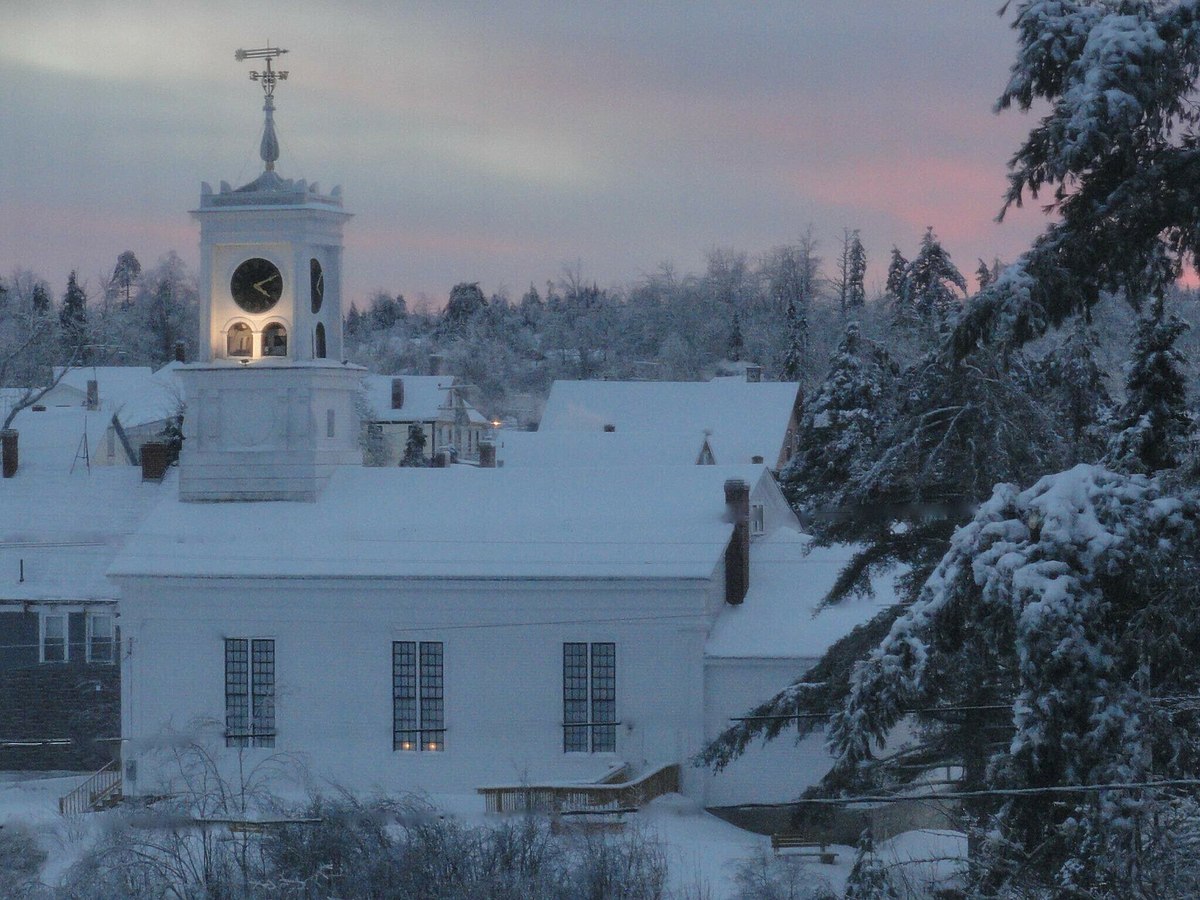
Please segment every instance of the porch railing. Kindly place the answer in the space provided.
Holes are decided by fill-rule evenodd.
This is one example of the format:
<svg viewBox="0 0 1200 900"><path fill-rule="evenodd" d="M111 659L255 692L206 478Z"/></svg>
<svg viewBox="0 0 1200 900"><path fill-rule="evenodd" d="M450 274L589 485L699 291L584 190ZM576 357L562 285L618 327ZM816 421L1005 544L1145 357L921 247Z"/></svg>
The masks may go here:
<svg viewBox="0 0 1200 900"><path fill-rule="evenodd" d="M94 811L101 808L108 801L115 799L119 796L122 782L119 761L113 760L96 772L77 788L59 799L60 813L64 815Z"/></svg>

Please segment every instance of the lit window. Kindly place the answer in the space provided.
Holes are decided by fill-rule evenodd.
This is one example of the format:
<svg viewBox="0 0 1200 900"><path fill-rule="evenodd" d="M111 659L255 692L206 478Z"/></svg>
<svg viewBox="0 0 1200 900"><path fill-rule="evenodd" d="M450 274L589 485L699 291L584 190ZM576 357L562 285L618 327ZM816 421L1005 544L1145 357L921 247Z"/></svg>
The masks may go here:
<svg viewBox="0 0 1200 900"><path fill-rule="evenodd" d="M250 326L243 322L233 323L227 333L227 356L232 357L251 357L253 340Z"/></svg>
<svg viewBox="0 0 1200 900"><path fill-rule="evenodd" d="M281 324L276 322L268 325L262 331L262 355L266 357L284 357L288 356L287 329Z"/></svg>
<svg viewBox="0 0 1200 900"><path fill-rule="evenodd" d="M225 640L226 738L226 746L268 748L275 747L275 640L238 638Z"/></svg>
<svg viewBox="0 0 1200 900"><path fill-rule="evenodd" d="M41 617L40 658L42 663L66 662L68 658L67 625L68 619L65 613L46 614Z"/></svg>
<svg viewBox="0 0 1200 900"><path fill-rule="evenodd" d="M616 720L615 696L616 690L615 663L615 643L598 643L570 642L563 644L563 719L564 727L563 746L564 752L615 752Z"/></svg>
<svg viewBox="0 0 1200 900"><path fill-rule="evenodd" d="M755 535L760 535L764 533L765 529L765 517L763 504L752 504L750 512L750 523L751 533Z"/></svg>
<svg viewBox="0 0 1200 900"><path fill-rule="evenodd" d="M112 663L115 658L115 640L114 617L107 613L88 614L87 621L87 661L94 663Z"/></svg>
<svg viewBox="0 0 1200 900"><path fill-rule="evenodd" d="M444 679L444 654L442 642L395 641L393 645L393 749L397 751L443 751L445 746Z"/></svg>

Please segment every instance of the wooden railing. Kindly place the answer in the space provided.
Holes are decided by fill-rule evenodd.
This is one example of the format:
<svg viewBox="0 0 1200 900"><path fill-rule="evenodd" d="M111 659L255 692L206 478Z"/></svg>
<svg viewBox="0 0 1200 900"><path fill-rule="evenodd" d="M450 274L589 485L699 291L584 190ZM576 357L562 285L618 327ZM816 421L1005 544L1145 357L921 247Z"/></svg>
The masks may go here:
<svg viewBox="0 0 1200 900"><path fill-rule="evenodd" d="M680 765L674 762L652 770L639 778L627 782L568 785L524 785L479 787L478 792L484 795L487 811L500 813L521 812L551 812L636 808L665 793L678 792L680 783Z"/></svg>
<svg viewBox="0 0 1200 900"><path fill-rule="evenodd" d="M73 814L98 810L105 801L116 798L119 794L122 782L119 760L112 760L90 777L81 785L59 800L60 814Z"/></svg>

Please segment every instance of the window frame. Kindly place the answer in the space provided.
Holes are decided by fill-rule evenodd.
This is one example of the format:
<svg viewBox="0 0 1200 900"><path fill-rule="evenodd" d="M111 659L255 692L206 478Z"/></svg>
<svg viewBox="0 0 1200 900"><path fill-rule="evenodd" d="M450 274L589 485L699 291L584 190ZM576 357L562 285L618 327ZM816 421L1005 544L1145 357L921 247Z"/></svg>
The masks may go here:
<svg viewBox="0 0 1200 900"><path fill-rule="evenodd" d="M439 641L392 640L392 749L394 753L445 753L446 747L445 672L445 642Z"/></svg>
<svg viewBox="0 0 1200 900"><path fill-rule="evenodd" d="M39 616L39 664L64 664L70 662L70 632L69 611L42 611ZM62 631L61 635L62 651L61 659L48 659L46 654L47 640L47 621L52 619L62 621Z"/></svg>
<svg viewBox="0 0 1200 900"><path fill-rule="evenodd" d="M228 637L224 639L225 735L226 747L245 749L274 749L277 737L275 696L276 692L276 651L274 638L258 638ZM230 701L241 701L244 712Z"/></svg>
<svg viewBox="0 0 1200 900"><path fill-rule="evenodd" d="M85 659L90 664L105 664L110 665L116 662L117 653L116 632L116 615L111 612L88 612L86 616ZM109 623L109 632L107 638L107 658L99 657L94 653L94 642L96 638L94 628L94 622L99 619L106 619Z"/></svg>
<svg viewBox="0 0 1200 900"><path fill-rule="evenodd" d="M750 532L752 536L760 536L765 534L765 504L761 503L751 504L749 517L750 523Z"/></svg>
<svg viewBox="0 0 1200 900"><path fill-rule="evenodd" d="M563 642L562 695L563 706L562 725L563 730L562 753L616 753L616 728L620 723L617 714L617 688L616 643L612 641L582 642L582 641Z"/></svg>

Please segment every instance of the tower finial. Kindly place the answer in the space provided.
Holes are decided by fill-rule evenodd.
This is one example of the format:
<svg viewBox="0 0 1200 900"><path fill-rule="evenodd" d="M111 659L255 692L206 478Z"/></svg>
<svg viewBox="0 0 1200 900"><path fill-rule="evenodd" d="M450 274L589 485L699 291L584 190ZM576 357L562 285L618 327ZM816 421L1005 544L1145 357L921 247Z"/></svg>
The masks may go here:
<svg viewBox="0 0 1200 900"><path fill-rule="evenodd" d="M269 46L262 48L247 50L240 49L235 52L235 60L242 61L249 59L265 59L266 71L253 71L249 73L251 79L261 83L265 97L263 110L265 115L264 130L260 146L260 155L264 162L266 171L273 171L275 162L279 157L279 145L274 126L273 113L275 108L273 98L276 83L287 79L289 73L285 70L275 71L271 62L289 50Z"/></svg>

